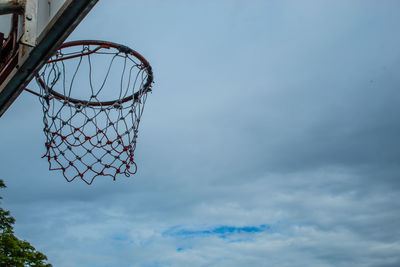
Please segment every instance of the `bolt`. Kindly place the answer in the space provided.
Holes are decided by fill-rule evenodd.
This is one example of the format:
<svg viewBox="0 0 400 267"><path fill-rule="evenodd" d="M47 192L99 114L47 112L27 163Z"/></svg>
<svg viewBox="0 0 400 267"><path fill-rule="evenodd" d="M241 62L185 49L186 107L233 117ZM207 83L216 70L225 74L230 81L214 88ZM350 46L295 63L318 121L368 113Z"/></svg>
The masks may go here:
<svg viewBox="0 0 400 267"><path fill-rule="evenodd" d="M27 14L26 17L27 20L31 21L32 20L32 16L29 14Z"/></svg>

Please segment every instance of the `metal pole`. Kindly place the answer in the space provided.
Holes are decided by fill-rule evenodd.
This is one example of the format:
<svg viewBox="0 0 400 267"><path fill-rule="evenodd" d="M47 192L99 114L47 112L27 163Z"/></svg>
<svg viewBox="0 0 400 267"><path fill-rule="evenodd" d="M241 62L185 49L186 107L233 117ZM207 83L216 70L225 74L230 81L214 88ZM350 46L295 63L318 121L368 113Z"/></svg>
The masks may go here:
<svg viewBox="0 0 400 267"><path fill-rule="evenodd" d="M0 0L0 15L10 14L15 13L22 13L24 12L25 0Z"/></svg>

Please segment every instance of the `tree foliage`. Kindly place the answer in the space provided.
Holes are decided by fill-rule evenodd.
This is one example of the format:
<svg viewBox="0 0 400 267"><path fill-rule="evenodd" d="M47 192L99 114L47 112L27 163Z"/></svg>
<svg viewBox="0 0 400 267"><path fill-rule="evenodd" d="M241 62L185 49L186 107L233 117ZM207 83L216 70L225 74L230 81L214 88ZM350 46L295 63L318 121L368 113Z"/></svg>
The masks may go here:
<svg viewBox="0 0 400 267"><path fill-rule="evenodd" d="M10 215L10 212L0 207L0 266L12 266L21 267L26 266L45 267L49 267L53 265L46 263L47 257L42 253L36 250L29 242L20 240L14 235L13 224L15 223L15 219ZM3 181L0 179L0 188L4 188L6 187ZM2 198L0 196L0 201Z"/></svg>

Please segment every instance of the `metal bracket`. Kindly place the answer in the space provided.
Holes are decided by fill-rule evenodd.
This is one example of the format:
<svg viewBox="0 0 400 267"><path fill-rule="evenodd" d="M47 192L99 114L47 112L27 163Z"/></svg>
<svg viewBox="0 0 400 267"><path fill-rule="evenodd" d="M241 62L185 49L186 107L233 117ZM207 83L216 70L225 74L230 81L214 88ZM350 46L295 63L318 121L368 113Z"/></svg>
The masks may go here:
<svg viewBox="0 0 400 267"><path fill-rule="evenodd" d="M25 3L25 7L23 21L23 33L20 40L21 43L28 46L35 47L37 43L37 18L38 4L38 0L23 0Z"/></svg>
<svg viewBox="0 0 400 267"><path fill-rule="evenodd" d="M23 29L22 35L20 40L21 44L27 45L31 47L36 46L37 40L37 20L38 0L0 0L0 15L11 14L21 14L23 21L23 25L22 29Z"/></svg>
<svg viewBox="0 0 400 267"><path fill-rule="evenodd" d="M0 0L0 15L10 14L15 13L21 14L23 13L24 9L25 0Z"/></svg>

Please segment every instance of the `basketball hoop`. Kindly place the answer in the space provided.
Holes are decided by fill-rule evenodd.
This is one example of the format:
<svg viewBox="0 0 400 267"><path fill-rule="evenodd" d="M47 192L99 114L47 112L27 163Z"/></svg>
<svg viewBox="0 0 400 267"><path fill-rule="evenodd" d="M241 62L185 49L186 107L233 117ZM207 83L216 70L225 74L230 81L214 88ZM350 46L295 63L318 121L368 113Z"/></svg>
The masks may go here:
<svg viewBox="0 0 400 267"><path fill-rule="evenodd" d="M134 154L139 125L148 94L151 90L153 79L152 68L145 58L135 51L125 46L114 43L102 41L76 41L63 44L56 53L43 67L35 77L40 89L40 98L43 108L44 133L46 138L46 152L44 156L49 161L49 170L60 170L69 183L78 177L90 185L97 176L110 176L115 180L117 175L122 174L128 177L136 172L137 166L134 160Z"/></svg>

